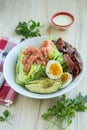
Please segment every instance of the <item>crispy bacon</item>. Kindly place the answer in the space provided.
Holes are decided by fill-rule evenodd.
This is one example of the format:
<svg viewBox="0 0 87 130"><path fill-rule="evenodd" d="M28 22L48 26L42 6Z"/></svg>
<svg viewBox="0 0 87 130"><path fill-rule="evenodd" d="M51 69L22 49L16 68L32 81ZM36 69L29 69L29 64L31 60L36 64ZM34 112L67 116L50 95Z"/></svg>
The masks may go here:
<svg viewBox="0 0 87 130"><path fill-rule="evenodd" d="M74 78L79 75L80 71L81 73L82 68L79 57L78 56L76 49L71 45L65 41L61 38L58 39L58 40L54 42L59 51L63 53L64 54L64 58L65 60L70 73L72 74L73 78Z"/></svg>

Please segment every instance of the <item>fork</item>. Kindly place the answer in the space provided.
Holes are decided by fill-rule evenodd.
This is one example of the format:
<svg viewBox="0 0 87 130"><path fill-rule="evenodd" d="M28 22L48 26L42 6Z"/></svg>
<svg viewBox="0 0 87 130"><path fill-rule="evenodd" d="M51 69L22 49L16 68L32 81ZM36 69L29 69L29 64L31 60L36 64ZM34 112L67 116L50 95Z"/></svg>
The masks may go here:
<svg viewBox="0 0 87 130"><path fill-rule="evenodd" d="M11 38L8 42L7 45L1 55L2 55L2 58L6 59L5 58L11 49L18 43L24 41L26 39L16 40ZM14 44L12 43L16 43ZM14 41L14 40L15 40L16 41Z"/></svg>
<svg viewBox="0 0 87 130"><path fill-rule="evenodd" d="M2 50L1 56L2 60L4 60L9 52L15 45L13 45L9 40L7 44L7 45L4 50L3 52Z"/></svg>
<svg viewBox="0 0 87 130"><path fill-rule="evenodd" d="M11 48L7 47L6 50L5 49L2 53L2 57L4 57L4 59L7 55L10 49Z"/></svg>
<svg viewBox="0 0 87 130"><path fill-rule="evenodd" d="M16 40L11 38L8 42L4 50L4 51L1 52L0 57L0 72L1 70L0 75L0 90L5 80L4 76L2 70L3 72L3 64L4 60L9 52L15 45L20 42L20 40ZM14 44L12 43L16 43ZM16 41L14 41L14 40L15 40Z"/></svg>
<svg viewBox="0 0 87 130"><path fill-rule="evenodd" d="M5 80L3 73L4 72L0 72L0 90Z"/></svg>
<svg viewBox="0 0 87 130"><path fill-rule="evenodd" d="M10 42L8 42L6 47L4 51L2 51L0 59L0 71L3 71L3 62L9 52L13 46L13 44L12 46ZM0 72L0 90L5 80L3 73L4 72Z"/></svg>

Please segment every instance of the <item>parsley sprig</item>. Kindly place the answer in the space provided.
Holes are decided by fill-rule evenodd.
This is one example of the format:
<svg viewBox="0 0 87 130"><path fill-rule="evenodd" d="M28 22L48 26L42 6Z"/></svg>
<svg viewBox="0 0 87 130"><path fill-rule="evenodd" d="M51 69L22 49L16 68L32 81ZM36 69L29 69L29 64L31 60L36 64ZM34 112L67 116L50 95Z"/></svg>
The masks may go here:
<svg viewBox="0 0 87 130"><path fill-rule="evenodd" d="M78 97L77 95L74 99L66 98L66 95L64 95L58 100L57 100L56 104L47 110L47 112L43 113L42 116L43 119L49 121L51 123L48 127L47 130L51 127L55 125L59 127L60 127L61 130L66 130L67 127L72 123L72 119L76 114L76 112L85 112L86 109L87 111L87 104L86 106L87 98L87 94L86 96L82 96L80 92L78 95Z"/></svg>
<svg viewBox="0 0 87 130"><path fill-rule="evenodd" d="M23 21L24 22L19 22L15 30L15 32L19 35L21 35L25 38L39 36L41 36L40 30L42 26L43 27L40 23L41 22L35 22L35 21L31 19L31 20L27 22Z"/></svg>
<svg viewBox="0 0 87 130"><path fill-rule="evenodd" d="M9 116L10 118L11 113L6 109L6 111L5 109L0 117L0 122L2 122L6 121L11 124L8 120Z"/></svg>

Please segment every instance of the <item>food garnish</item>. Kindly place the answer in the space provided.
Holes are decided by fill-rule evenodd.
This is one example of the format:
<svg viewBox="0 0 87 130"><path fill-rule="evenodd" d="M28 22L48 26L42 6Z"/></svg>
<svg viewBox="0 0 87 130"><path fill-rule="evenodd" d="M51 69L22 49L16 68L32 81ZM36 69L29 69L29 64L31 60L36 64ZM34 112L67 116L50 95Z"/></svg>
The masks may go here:
<svg viewBox="0 0 87 130"><path fill-rule="evenodd" d="M11 124L8 120L9 116L10 118L11 113L6 109L6 111L5 109L0 117L0 122L2 122L6 121Z"/></svg>
<svg viewBox="0 0 87 130"><path fill-rule="evenodd" d="M33 20L29 20L31 21L25 22L27 21L19 22L15 30L15 32L19 35L23 36L25 38L39 36L41 36L40 30L42 26L43 27L40 23L41 22L36 22Z"/></svg>
<svg viewBox="0 0 87 130"><path fill-rule="evenodd" d="M72 98L67 98L66 95L64 95L58 100L57 100L56 104L48 109L47 112L43 113L42 116L43 119L50 122L49 126L48 126L47 130L54 126L55 125L61 129L59 130L66 130L67 128L72 122L73 117L77 116L76 115L76 112L85 112L87 109L87 103L86 105L87 101L87 95L83 96L82 95L80 92L75 98L71 99Z"/></svg>

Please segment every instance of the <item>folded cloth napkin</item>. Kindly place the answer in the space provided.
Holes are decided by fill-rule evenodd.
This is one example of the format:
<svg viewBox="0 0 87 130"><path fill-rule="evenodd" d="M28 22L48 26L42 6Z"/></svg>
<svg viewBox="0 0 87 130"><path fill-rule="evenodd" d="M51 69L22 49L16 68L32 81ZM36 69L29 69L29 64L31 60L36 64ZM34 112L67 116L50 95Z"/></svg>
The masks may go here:
<svg viewBox="0 0 87 130"><path fill-rule="evenodd" d="M5 80L4 81L4 82L1 88L0 89L0 105L9 106L12 104L17 93L11 88ZM3 72L3 66L4 60L6 56L5 55L6 54L2 52L6 52L4 51L9 47L10 48L9 51L18 43L19 43L19 40L18 40L11 38L2 37L0 40L0 72ZM5 54L3 55L1 54Z"/></svg>

